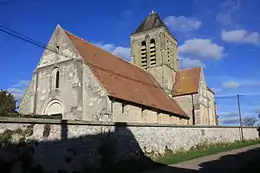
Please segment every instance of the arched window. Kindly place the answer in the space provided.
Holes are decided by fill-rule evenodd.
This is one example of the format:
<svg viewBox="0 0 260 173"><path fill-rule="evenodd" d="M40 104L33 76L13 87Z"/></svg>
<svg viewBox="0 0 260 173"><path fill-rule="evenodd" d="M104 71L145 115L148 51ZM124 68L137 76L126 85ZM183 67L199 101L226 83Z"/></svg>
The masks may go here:
<svg viewBox="0 0 260 173"><path fill-rule="evenodd" d="M141 64L142 68L147 69L147 54L146 43L144 40L141 44Z"/></svg>
<svg viewBox="0 0 260 173"><path fill-rule="evenodd" d="M52 72L52 89L57 88L61 87L60 86L60 70L58 68L54 68Z"/></svg>
<svg viewBox="0 0 260 173"><path fill-rule="evenodd" d="M56 71L55 85L55 88L59 88L59 76L60 78L59 74L60 75L59 72L60 71Z"/></svg>
<svg viewBox="0 0 260 173"><path fill-rule="evenodd" d="M156 40L152 39L150 41L150 65L153 66L156 64L156 48L155 41Z"/></svg>

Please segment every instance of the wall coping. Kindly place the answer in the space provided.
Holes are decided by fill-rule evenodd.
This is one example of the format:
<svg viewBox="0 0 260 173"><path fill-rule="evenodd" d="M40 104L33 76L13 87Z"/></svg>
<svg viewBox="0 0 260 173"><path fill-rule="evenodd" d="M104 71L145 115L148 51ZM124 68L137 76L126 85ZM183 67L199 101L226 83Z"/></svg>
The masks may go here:
<svg viewBox="0 0 260 173"><path fill-rule="evenodd" d="M50 119L30 118L16 118L4 117L0 117L0 124L3 123L13 123L26 124L24 123L33 124L64 124L65 121L67 125L80 125L99 126L120 126L139 127L167 127L186 128L240 128L240 126L210 126L200 125L196 126L192 125L185 125L167 124L147 123L134 123L114 122L110 122L92 121L70 120ZM255 129L258 127L242 127L244 128L248 128Z"/></svg>

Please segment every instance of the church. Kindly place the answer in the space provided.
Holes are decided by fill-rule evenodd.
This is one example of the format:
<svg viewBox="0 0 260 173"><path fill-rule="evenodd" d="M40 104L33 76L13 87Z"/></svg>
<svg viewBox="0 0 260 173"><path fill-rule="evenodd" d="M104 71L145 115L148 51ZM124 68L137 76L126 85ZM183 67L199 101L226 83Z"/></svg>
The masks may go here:
<svg viewBox="0 0 260 173"><path fill-rule="evenodd" d="M59 24L55 29L44 52L37 66L32 75L32 79L19 105L19 112L24 114L57 115L62 115L62 119L72 120L112 122L141 123L171 124L188 125L218 125L215 106L214 93L207 85L205 79L202 67L180 70L178 59L178 44L176 39L156 12L152 11L134 32L130 35L131 51L131 62L126 61L65 30Z"/></svg>

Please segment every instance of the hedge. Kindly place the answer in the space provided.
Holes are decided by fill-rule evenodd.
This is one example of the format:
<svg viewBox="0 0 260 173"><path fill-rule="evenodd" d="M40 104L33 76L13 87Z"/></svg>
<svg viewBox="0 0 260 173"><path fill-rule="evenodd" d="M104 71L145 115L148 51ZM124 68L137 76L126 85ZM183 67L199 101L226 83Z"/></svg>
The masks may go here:
<svg viewBox="0 0 260 173"><path fill-rule="evenodd" d="M57 115L43 115L27 114L13 113L9 113L7 114L0 114L0 117L8 117L13 118L11 117L16 118L34 118L49 119L61 119L62 117L63 116L59 114Z"/></svg>

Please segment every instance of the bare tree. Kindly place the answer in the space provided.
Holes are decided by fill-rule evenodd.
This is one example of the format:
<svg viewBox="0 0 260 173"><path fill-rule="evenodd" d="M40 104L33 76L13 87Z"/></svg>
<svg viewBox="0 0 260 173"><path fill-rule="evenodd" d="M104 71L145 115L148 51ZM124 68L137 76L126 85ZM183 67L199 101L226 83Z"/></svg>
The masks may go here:
<svg viewBox="0 0 260 173"><path fill-rule="evenodd" d="M253 126L255 123L256 122L258 121L257 118L253 117L247 117L245 118L244 118L242 123L243 123L244 126Z"/></svg>

